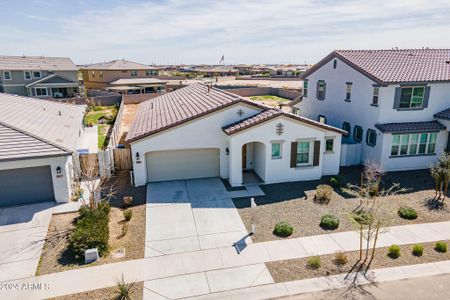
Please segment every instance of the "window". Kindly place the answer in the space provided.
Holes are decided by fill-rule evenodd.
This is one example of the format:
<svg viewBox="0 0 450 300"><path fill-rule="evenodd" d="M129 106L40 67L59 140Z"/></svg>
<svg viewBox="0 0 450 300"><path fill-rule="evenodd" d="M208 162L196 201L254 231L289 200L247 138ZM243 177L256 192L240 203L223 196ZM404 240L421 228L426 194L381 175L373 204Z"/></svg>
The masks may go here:
<svg viewBox="0 0 450 300"><path fill-rule="evenodd" d="M31 71L24 71L24 79L27 80L31 80L32 78L32 76Z"/></svg>
<svg viewBox="0 0 450 300"><path fill-rule="evenodd" d="M102 78L103 78L103 71L101 70L99 70L99 77Z"/></svg>
<svg viewBox="0 0 450 300"><path fill-rule="evenodd" d="M356 124L354 128L354 132L353 139L357 142L361 142L363 137L363 130L361 126L357 125Z"/></svg>
<svg viewBox="0 0 450 300"><path fill-rule="evenodd" d="M327 122L327 120L325 116L321 115L319 115L318 120L320 123L326 124Z"/></svg>
<svg viewBox="0 0 450 300"><path fill-rule="evenodd" d="M41 78L42 74L41 75L41 71L34 71L32 72L33 78Z"/></svg>
<svg viewBox="0 0 450 300"><path fill-rule="evenodd" d="M309 164L310 160L310 142L308 141L306 142L298 142L297 145L297 161L296 159L297 165L300 165Z"/></svg>
<svg viewBox="0 0 450 300"><path fill-rule="evenodd" d="M425 91L425 87L421 86L422 87L405 87L401 88L401 90L399 108L422 108L423 104L424 97Z"/></svg>
<svg viewBox="0 0 450 300"><path fill-rule="evenodd" d="M403 156L414 155L435 154L436 143L437 133L414 133L412 134L393 134L392 137L391 156Z"/></svg>
<svg viewBox="0 0 450 300"><path fill-rule="evenodd" d="M308 93L308 80L304 80L303 83L303 97L307 97Z"/></svg>
<svg viewBox="0 0 450 300"><path fill-rule="evenodd" d="M297 108L293 107L292 109L292 113L295 115L300 115L300 110Z"/></svg>
<svg viewBox="0 0 450 300"><path fill-rule="evenodd" d="M326 85L325 81L321 80L320 79L317 83L317 95L316 95L318 100L324 100L326 95Z"/></svg>
<svg viewBox="0 0 450 300"><path fill-rule="evenodd" d="M333 62L333 68L336 69L337 67L337 62L336 58Z"/></svg>
<svg viewBox="0 0 450 300"><path fill-rule="evenodd" d="M92 78L95 78L95 70L92 70L91 73Z"/></svg>
<svg viewBox="0 0 450 300"><path fill-rule="evenodd" d="M136 70L132 70L134 71L131 71L131 77L137 77L138 76L138 72Z"/></svg>
<svg viewBox="0 0 450 300"><path fill-rule="evenodd" d="M352 83L348 82L346 84L346 96L345 101L346 101L350 102L351 96L352 87Z"/></svg>
<svg viewBox="0 0 450 300"><path fill-rule="evenodd" d="M326 148L326 152L333 152L334 150L334 139L330 138L328 140L327 138L325 142Z"/></svg>
<svg viewBox="0 0 450 300"><path fill-rule="evenodd" d="M3 79L6 80L12 80L12 76L10 71L3 71Z"/></svg>
<svg viewBox="0 0 450 300"><path fill-rule="evenodd" d="M379 94L379 87L374 87L373 90L373 94L372 105L374 106L378 106Z"/></svg>
<svg viewBox="0 0 450 300"><path fill-rule="evenodd" d="M368 129L366 135L366 141L367 145L371 146L375 146L376 145L377 135L376 131L372 129Z"/></svg>
<svg viewBox="0 0 450 300"><path fill-rule="evenodd" d="M47 89L48 88L35 88L35 95L38 96L48 96Z"/></svg>
<svg viewBox="0 0 450 300"><path fill-rule="evenodd" d="M350 123L346 122L343 122L343 124L342 129L346 131L347 131L348 134L346 135L349 136L351 135L351 127Z"/></svg>
<svg viewBox="0 0 450 300"><path fill-rule="evenodd" d="M277 143L272 143L271 146L271 152L272 159L280 159L282 157L281 152L281 143Z"/></svg>

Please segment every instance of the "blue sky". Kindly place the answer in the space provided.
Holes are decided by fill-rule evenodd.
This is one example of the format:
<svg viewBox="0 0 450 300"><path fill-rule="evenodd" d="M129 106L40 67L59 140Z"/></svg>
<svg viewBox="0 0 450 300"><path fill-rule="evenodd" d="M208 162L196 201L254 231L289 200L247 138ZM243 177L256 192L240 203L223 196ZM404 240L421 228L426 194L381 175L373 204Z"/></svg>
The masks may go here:
<svg viewBox="0 0 450 300"><path fill-rule="evenodd" d="M225 63L313 63L335 49L363 49L418 48L424 46L434 48L450 48L450 0L392 0L388 1L318 0L225 0L165 0L151 1L39 0L20 1L0 0L0 55L23 55L69 56L77 64L90 63L123 58L144 63L169 64L218 63L221 55L225 54Z"/></svg>

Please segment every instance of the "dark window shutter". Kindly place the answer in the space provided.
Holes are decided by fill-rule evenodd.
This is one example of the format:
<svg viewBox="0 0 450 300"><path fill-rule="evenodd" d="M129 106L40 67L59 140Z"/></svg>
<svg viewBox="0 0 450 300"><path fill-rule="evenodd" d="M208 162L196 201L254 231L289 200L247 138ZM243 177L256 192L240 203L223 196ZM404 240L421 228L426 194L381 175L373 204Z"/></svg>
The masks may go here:
<svg viewBox="0 0 450 300"><path fill-rule="evenodd" d="M290 166L291 168L295 168L297 164L297 142L292 142L291 145L291 155Z"/></svg>
<svg viewBox="0 0 450 300"><path fill-rule="evenodd" d="M319 166L320 156L320 141L315 141L314 144L314 151L313 162L313 166Z"/></svg>
<svg viewBox="0 0 450 300"><path fill-rule="evenodd" d="M428 106L430 91L430 86L426 86L425 88L423 102L423 108L427 108Z"/></svg>
<svg viewBox="0 0 450 300"><path fill-rule="evenodd" d="M323 98L320 100L325 100L326 96L326 83L327 82L323 81Z"/></svg>
<svg viewBox="0 0 450 300"><path fill-rule="evenodd" d="M400 105L401 93L401 87L397 87L395 90L394 104L393 108L396 109L398 109Z"/></svg>
<svg viewBox="0 0 450 300"><path fill-rule="evenodd" d="M321 100L319 96L319 89L320 81L317 81L316 84L316 98L319 100Z"/></svg>

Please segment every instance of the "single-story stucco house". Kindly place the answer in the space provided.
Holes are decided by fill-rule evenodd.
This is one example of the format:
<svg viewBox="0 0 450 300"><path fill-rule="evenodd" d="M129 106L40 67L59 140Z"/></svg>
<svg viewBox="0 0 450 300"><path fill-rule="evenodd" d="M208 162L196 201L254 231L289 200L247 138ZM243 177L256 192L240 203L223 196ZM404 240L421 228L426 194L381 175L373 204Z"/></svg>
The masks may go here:
<svg viewBox="0 0 450 300"><path fill-rule="evenodd" d="M339 173L341 136L345 131L322 123L259 104L250 100L204 84L194 84L141 103L134 122L127 136L126 142L131 146L135 186L142 186L148 182L211 177L220 177L228 180L232 186L239 186L246 183L246 173L257 174L264 183L318 179L325 175L334 175Z"/></svg>
<svg viewBox="0 0 450 300"><path fill-rule="evenodd" d="M51 101L0 93L0 206L7 206L49 201L64 202L69 201L71 193L71 170L72 153L76 148L80 137L83 131L83 117L87 107L60 103Z"/></svg>

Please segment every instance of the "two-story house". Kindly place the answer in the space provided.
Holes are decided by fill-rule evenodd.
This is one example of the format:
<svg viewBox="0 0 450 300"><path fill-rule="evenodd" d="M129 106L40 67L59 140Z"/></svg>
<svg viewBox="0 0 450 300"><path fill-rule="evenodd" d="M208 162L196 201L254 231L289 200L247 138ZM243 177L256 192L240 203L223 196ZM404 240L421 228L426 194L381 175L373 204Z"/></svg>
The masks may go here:
<svg viewBox="0 0 450 300"><path fill-rule="evenodd" d="M378 164L386 171L428 168L444 150L450 151L450 49L406 49L404 50L338 50L331 53L302 75L304 91L303 100L293 108L298 114L334 126L342 128L349 133L344 142L360 144L356 163L371 161Z"/></svg>
<svg viewBox="0 0 450 300"><path fill-rule="evenodd" d="M0 56L0 92L25 96L44 98L65 98L72 97L79 92L79 86L77 76L77 68L70 58L60 57L28 56Z"/></svg>
<svg viewBox="0 0 450 300"><path fill-rule="evenodd" d="M104 89L113 86L113 82L122 79L132 79L134 80L139 79L144 87L147 83L150 85L154 83L149 79L149 82L142 82L146 78L150 78L158 76L160 68L146 65L122 59L123 60L116 60L88 65L79 67L82 74L84 85L86 89Z"/></svg>

